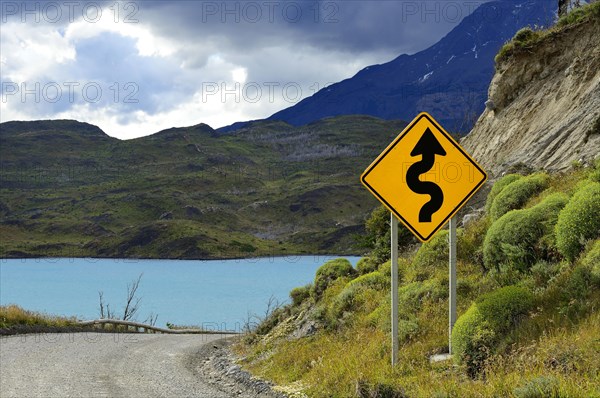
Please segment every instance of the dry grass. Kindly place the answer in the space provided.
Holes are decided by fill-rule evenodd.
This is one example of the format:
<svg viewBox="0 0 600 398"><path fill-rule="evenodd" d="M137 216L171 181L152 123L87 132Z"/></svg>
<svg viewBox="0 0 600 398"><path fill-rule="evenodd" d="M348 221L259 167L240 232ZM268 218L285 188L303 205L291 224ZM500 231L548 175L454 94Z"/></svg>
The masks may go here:
<svg viewBox="0 0 600 398"><path fill-rule="evenodd" d="M386 385L403 392L409 397L496 397L501 396L514 397L516 389L539 377L550 378L556 381L561 397L600 397L600 323L600 314L595 313L582 322L580 327L552 329L527 345L513 347L506 353L492 357L483 377L475 379L469 378L461 367L456 366L450 362L430 364L427 358L445 344L446 336L441 331L446 325L441 321L427 333L416 341L409 342L401 347L399 365L393 369L390 365L389 336L381 330L368 328L347 330L338 334L321 334L312 338L281 343L275 352L270 350L260 360L247 365L252 372L282 385L305 385L304 393L311 397L356 397L356 385L362 381L367 381L372 385ZM440 319L442 314L435 314L435 318Z"/></svg>
<svg viewBox="0 0 600 398"><path fill-rule="evenodd" d="M323 326L314 336L296 339L287 337L294 328L294 320L286 319L270 333L271 338L256 337L250 344L240 344L235 348L246 358L242 364L253 373L295 391L299 390L311 397L600 397L600 281L591 279L588 264L582 261L586 251L574 262L555 257L539 259L535 268L511 275L500 275L504 269L495 273L483 270L481 256L482 241L491 223L486 216L459 231L458 294L458 316L462 315L475 299L505 284L517 284L532 291L535 297L535 306L525 316L515 321L510 331L501 336L489 352L489 356L476 374L467 371L466 367L451 362L429 363L429 356L448 351L447 290L440 290L440 285L447 284L447 260L431 254L426 278L409 278L416 256L400 259L400 345L399 364L393 369L390 364L389 317L390 306L389 287L365 286L348 294L350 277L341 278L330 284L316 304L309 300L292 309L310 314L311 309ZM525 206L532 206L554 192L570 193L591 174L588 170L576 170L569 173L553 176L548 189L532 198ZM345 299L344 313L334 311L341 298ZM386 275L390 271L382 264L380 271Z"/></svg>
<svg viewBox="0 0 600 398"><path fill-rule="evenodd" d="M16 305L9 305L5 306L0 306L0 329L6 329L23 326L36 326L59 327L65 327L74 326L78 321L74 318L58 317L25 310Z"/></svg>

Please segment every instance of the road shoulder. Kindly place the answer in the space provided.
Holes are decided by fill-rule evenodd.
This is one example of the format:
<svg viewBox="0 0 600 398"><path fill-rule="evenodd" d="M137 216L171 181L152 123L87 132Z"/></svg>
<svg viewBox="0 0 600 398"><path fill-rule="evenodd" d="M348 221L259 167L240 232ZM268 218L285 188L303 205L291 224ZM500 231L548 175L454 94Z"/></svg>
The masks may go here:
<svg viewBox="0 0 600 398"><path fill-rule="evenodd" d="M235 363L236 358L229 348L234 341L234 338L224 338L204 345L190 357L188 365L194 373L198 373L202 378L204 382L232 396L245 397L268 398L286 398L287 396L272 389L273 385L263 380L256 378Z"/></svg>

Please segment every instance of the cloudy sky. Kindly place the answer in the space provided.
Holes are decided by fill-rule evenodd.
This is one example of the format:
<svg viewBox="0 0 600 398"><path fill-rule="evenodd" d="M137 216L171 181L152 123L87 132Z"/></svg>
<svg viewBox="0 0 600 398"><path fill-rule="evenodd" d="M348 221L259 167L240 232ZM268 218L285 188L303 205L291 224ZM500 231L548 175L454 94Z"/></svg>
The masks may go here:
<svg viewBox="0 0 600 398"><path fill-rule="evenodd" d="M386 62L403 53L415 53L435 43L483 1L397 1L393 0L283 1L48 1L7 1L1 0L0 44L1 84L0 121L47 119L75 119L98 125L109 135L124 139L147 135L166 128L195 125L202 122L217 128L239 121L264 118L309 96L329 83L348 78L367 65Z"/></svg>

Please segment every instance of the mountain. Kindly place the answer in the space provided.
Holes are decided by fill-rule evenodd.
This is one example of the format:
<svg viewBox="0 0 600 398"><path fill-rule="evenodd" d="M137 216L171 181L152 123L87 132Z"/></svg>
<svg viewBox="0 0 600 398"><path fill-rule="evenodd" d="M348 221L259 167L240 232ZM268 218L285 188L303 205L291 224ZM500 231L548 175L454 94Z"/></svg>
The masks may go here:
<svg viewBox="0 0 600 398"><path fill-rule="evenodd" d="M74 121L7 122L0 125L0 257L52 256L83 257L222 258L310 253L361 253L354 246L353 235L361 232L365 218L378 203L360 184L358 177L371 161L406 125L403 121L387 121L367 116L340 116L297 127L278 121L255 121L227 135L221 135L206 124L164 130L150 136L124 141L109 137L96 126Z"/></svg>
<svg viewBox="0 0 600 398"><path fill-rule="evenodd" d="M366 67L353 77L327 87L291 107L275 113L268 119L281 120L294 125L302 125L325 117L349 114L364 114L386 119L410 120L419 112L428 111L450 131L464 133L470 130L476 119L483 110L487 95L487 89L494 73L494 57L502 45L524 26L547 26L555 19L556 1L512 1L504 0L484 3L436 44L429 48L413 55L402 55L387 63Z"/></svg>

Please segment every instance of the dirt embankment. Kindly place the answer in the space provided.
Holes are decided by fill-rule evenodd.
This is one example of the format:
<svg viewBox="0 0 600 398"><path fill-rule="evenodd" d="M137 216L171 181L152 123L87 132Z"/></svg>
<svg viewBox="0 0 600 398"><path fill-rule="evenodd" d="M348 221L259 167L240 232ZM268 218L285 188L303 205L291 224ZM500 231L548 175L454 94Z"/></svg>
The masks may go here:
<svg viewBox="0 0 600 398"><path fill-rule="evenodd" d="M521 163L533 168L557 171L568 169L575 161L591 162L600 153L600 24L596 18L551 33L529 48L517 52L500 63L489 89L489 99L486 109L469 135L463 139L462 144L492 175L498 175L513 165Z"/></svg>

